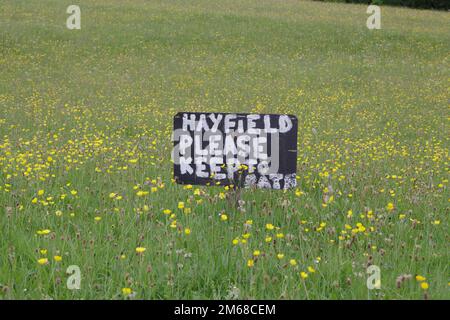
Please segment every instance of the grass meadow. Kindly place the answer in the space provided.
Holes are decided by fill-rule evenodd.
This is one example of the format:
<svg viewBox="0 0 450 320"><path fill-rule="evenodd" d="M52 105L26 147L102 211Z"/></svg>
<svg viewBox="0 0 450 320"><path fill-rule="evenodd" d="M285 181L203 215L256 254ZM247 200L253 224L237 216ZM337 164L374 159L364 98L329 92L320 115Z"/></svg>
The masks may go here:
<svg viewBox="0 0 450 320"><path fill-rule="evenodd" d="M367 30L366 6L291 0L191 0L128 0L75 1L81 7L81 30L66 29L67 7L75 2L63 0L16 1L0 0L0 299L427 299L449 299L449 180L450 12L382 7L382 30ZM235 191L221 187L184 186L173 183L171 156L172 117L179 111L285 113L298 116L298 188L289 191L243 190L239 205L232 201ZM366 267L377 264L381 271L381 289L368 291ZM75 264L81 271L81 289L68 290L66 269Z"/></svg>

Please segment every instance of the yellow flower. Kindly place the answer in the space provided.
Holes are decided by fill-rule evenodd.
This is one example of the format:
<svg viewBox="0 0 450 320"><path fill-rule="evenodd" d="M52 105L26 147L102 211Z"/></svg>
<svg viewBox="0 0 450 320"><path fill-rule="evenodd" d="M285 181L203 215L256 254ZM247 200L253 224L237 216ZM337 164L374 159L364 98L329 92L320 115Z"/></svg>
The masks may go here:
<svg viewBox="0 0 450 320"><path fill-rule="evenodd" d="M426 278L420 275L416 275L416 277L415 277L417 281L422 282L426 280Z"/></svg>
<svg viewBox="0 0 450 320"><path fill-rule="evenodd" d="M265 242L267 242L267 243L272 241L272 237L268 236L265 238Z"/></svg>
<svg viewBox="0 0 450 320"><path fill-rule="evenodd" d="M55 212L56 216L61 216L62 215L62 211L60 210L58 210Z"/></svg>
<svg viewBox="0 0 450 320"><path fill-rule="evenodd" d="M237 245L239 243L239 239L235 238L237 239L233 239L232 242L233 245Z"/></svg>
<svg viewBox="0 0 450 320"><path fill-rule="evenodd" d="M274 225L269 223L267 224L266 225L266 229L269 230L273 230L274 229Z"/></svg>
<svg viewBox="0 0 450 320"><path fill-rule="evenodd" d="M145 252L146 250L146 248L144 247L138 247L134 250L136 250L136 253L141 254Z"/></svg>
<svg viewBox="0 0 450 320"><path fill-rule="evenodd" d="M43 230L38 230L37 233L39 235L48 235L51 231L49 229L45 229Z"/></svg>
<svg viewBox="0 0 450 320"><path fill-rule="evenodd" d="M278 238L283 238L284 236L284 234L282 233L277 233L276 236Z"/></svg>
<svg viewBox="0 0 450 320"><path fill-rule="evenodd" d="M93 219L96 221L100 221L102 218L99 216L97 216Z"/></svg>
<svg viewBox="0 0 450 320"><path fill-rule="evenodd" d="M45 191L43 190L39 190L38 192L38 196L40 196L44 195Z"/></svg>
<svg viewBox="0 0 450 320"><path fill-rule="evenodd" d="M122 293L124 296L128 296L132 294L132 289L130 288L122 288Z"/></svg>
<svg viewBox="0 0 450 320"><path fill-rule="evenodd" d="M46 258L41 258L37 260L38 264L43 265L47 264L48 263L48 259Z"/></svg>
<svg viewBox="0 0 450 320"><path fill-rule="evenodd" d="M315 273L315 269L313 267L309 266L308 267L308 272L313 273Z"/></svg>
<svg viewBox="0 0 450 320"><path fill-rule="evenodd" d="M169 209L165 209L164 211L163 209L163 213L167 215L171 214L171 210Z"/></svg>
<svg viewBox="0 0 450 320"><path fill-rule="evenodd" d="M303 280L304 279L308 278L308 274L305 272L303 270L300 274L300 276Z"/></svg>
<svg viewBox="0 0 450 320"><path fill-rule="evenodd" d="M290 259L289 263L290 263L291 266L296 266L297 265L297 261L294 259Z"/></svg>
<svg viewBox="0 0 450 320"><path fill-rule="evenodd" d="M191 230L189 228L185 228L184 232L185 232L186 235L190 235L191 234Z"/></svg>
<svg viewBox="0 0 450 320"><path fill-rule="evenodd" d="M253 255L255 256L259 256L261 254L260 250L254 250Z"/></svg>
<svg viewBox="0 0 450 320"><path fill-rule="evenodd" d="M55 255L54 258L55 261L58 262L62 261L62 257L58 255Z"/></svg>
<svg viewBox="0 0 450 320"><path fill-rule="evenodd" d="M183 202L178 202L178 207L179 209L183 209L185 207L185 203Z"/></svg>
<svg viewBox="0 0 450 320"><path fill-rule="evenodd" d="M249 267L253 267L254 265L254 260L253 259L249 259L247 262L247 266Z"/></svg>
<svg viewBox="0 0 450 320"><path fill-rule="evenodd" d="M149 192L147 191L139 190L136 194L137 196L142 197L149 194Z"/></svg>
<svg viewBox="0 0 450 320"><path fill-rule="evenodd" d="M75 190L71 190L71 194L74 196L77 195L78 192Z"/></svg>
<svg viewBox="0 0 450 320"><path fill-rule="evenodd" d="M390 202L389 202L386 207L387 210L389 211L393 211L394 209L394 204Z"/></svg>
<svg viewBox="0 0 450 320"><path fill-rule="evenodd" d="M221 214L220 219L223 221L227 221L228 220L228 216L225 214Z"/></svg>
<svg viewBox="0 0 450 320"><path fill-rule="evenodd" d="M429 287L428 283L426 282L422 282L420 285L423 290L427 290Z"/></svg>
<svg viewBox="0 0 450 320"><path fill-rule="evenodd" d="M431 223L434 225L439 225L440 224L440 220L435 220Z"/></svg>
<svg viewBox="0 0 450 320"><path fill-rule="evenodd" d="M41 249L40 252L40 254L45 255L47 254L47 249Z"/></svg>
<svg viewBox="0 0 450 320"><path fill-rule="evenodd" d="M284 254L280 253L278 255L277 253L277 258L280 259L280 260L284 258Z"/></svg>
<svg viewBox="0 0 450 320"><path fill-rule="evenodd" d="M39 201L38 200L37 198L33 198L31 202L34 204L35 204Z"/></svg>

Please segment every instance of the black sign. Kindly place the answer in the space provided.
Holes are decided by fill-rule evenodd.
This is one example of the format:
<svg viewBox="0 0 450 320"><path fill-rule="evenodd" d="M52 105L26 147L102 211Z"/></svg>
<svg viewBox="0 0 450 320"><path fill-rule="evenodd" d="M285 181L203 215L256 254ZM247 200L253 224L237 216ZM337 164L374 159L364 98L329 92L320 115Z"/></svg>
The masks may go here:
<svg viewBox="0 0 450 320"><path fill-rule="evenodd" d="M174 148L172 156L174 163L174 177L177 182L182 184L209 185L232 185L237 186L279 189L287 189L296 186L297 141L298 119L292 115L258 114L202 113L180 112L174 118Z"/></svg>

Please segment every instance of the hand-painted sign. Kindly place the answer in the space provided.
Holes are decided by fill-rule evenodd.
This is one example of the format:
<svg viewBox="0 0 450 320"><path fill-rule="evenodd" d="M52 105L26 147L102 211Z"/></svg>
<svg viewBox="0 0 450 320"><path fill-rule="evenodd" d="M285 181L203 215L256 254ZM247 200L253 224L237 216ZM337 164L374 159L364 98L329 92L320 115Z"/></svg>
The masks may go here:
<svg viewBox="0 0 450 320"><path fill-rule="evenodd" d="M183 184L210 185L231 185L249 187L280 189L287 189L296 186L297 140L298 121L296 117L291 115L259 114L203 113L180 112L174 118L174 148L172 156L174 163L174 177L177 182Z"/></svg>

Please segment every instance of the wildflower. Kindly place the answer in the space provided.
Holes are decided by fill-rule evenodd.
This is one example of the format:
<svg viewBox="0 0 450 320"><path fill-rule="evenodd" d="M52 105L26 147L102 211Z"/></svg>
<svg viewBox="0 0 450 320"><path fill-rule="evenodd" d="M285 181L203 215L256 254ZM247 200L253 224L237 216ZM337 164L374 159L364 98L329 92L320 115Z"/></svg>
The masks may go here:
<svg viewBox="0 0 450 320"><path fill-rule="evenodd" d="M434 225L439 225L440 224L440 220L435 220L431 223Z"/></svg>
<svg viewBox="0 0 450 320"><path fill-rule="evenodd" d="M296 266L297 265L297 261L294 259L290 259L289 263L290 263L291 266Z"/></svg>
<svg viewBox="0 0 450 320"><path fill-rule="evenodd" d="M127 287L126 288L122 288L122 293L124 296L128 296L132 294L132 289Z"/></svg>
<svg viewBox="0 0 450 320"><path fill-rule="evenodd" d="M76 196L78 192L75 190L71 190L70 194L71 192L71 195Z"/></svg>
<svg viewBox="0 0 450 320"><path fill-rule="evenodd" d="M33 198L31 202L34 204L35 204L39 201L38 200L37 198Z"/></svg>
<svg viewBox="0 0 450 320"><path fill-rule="evenodd" d="M426 282L422 282L420 285L420 286L423 290L427 290L429 287L428 283Z"/></svg>
<svg viewBox="0 0 450 320"><path fill-rule="evenodd" d="M55 254L54 259L57 263L58 262L62 261L62 256L56 255Z"/></svg>
<svg viewBox="0 0 450 320"><path fill-rule="evenodd" d="M239 239L236 238L232 240L232 244L235 245L237 245L239 243Z"/></svg>
<svg viewBox="0 0 450 320"><path fill-rule="evenodd" d="M277 258L280 259L280 260L284 258L284 254L280 253L278 255L277 253Z"/></svg>
<svg viewBox="0 0 450 320"><path fill-rule="evenodd" d="M162 211L164 212L163 213L167 215L171 214L172 211L170 209L166 209Z"/></svg>
<svg viewBox="0 0 450 320"><path fill-rule="evenodd" d="M311 266L308 266L308 272L311 273L315 273L315 269Z"/></svg>
<svg viewBox="0 0 450 320"><path fill-rule="evenodd" d="M38 264L43 265L47 264L48 263L48 259L46 258L41 258L37 260Z"/></svg>
<svg viewBox="0 0 450 320"><path fill-rule="evenodd" d="M43 190L38 190L38 194L37 192L38 196L40 196L44 195L45 191Z"/></svg>
<svg viewBox="0 0 450 320"><path fill-rule="evenodd" d="M227 221L228 220L228 216L225 214L221 214L220 219L223 221Z"/></svg>
<svg viewBox="0 0 450 320"><path fill-rule="evenodd" d="M48 251L46 250L48 249L41 249L40 252L41 255L46 255Z"/></svg>
<svg viewBox="0 0 450 320"><path fill-rule="evenodd" d="M253 255L254 257L255 255L255 257L260 255L261 254L260 250L254 250Z"/></svg>
<svg viewBox="0 0 450 320"><path fill-rule="evenodd" d="M185 203L183 202L178 202L178 209L184 209L185 205Z"/></svg>
<svg viewBox="0 0 450 320"><path fill-rule="evenodd" d="M386 208L389 212L394 210L394 204L390 202L389 202L386 207Z"/></svg>
<svg viewBox="0 0 450 320"><path fill-rule="evenodd" d="M277 233L276 236L278 238L284 238L284 234L282 233Z"/></svg>
<svg viewBox="0 0 450 320"><path fill-rule="evenodd" d="M97 222L100 221L102 218L99 216L97 216L93 219Z"/></svg>
<svg viewBox="0 0 450 320"><path fill-rule="evenodd" d="M415 276L416 281L421 282L425 281L426 279L426 278L420 275L416 275L416 278Z"/></svg>
<svg viewBox="0 0 450 320"><path fill-rule="evenodd" d="M254 265L254 260L253 259L249 259L247 262L247 266L249 267L253 267Z"/></svg>
<svg viewBox="0 0 450 320"><path fill-rule="evenodd" d="M269 223L267 224L266 225L266 229L269 230L273 230L274 229L274 225Z"/></svg>
<svg viewBox="0 0 450 320"><path fill-rule="evenodd" d="M265 238L265 242L267 242L267 243L272 241L272 237L268 236Z"/></svg>
<svg viewBox="0 0 450 320"><path fill-rule="evenodd" d="M308 278L308 274L306 272L302 271L301 273L300 271L300 276L303 280L304 279Z"/></svg>
<svg viewBox="0 0 450 320"><path fill-rule="evenodd" d="M142 197L147 195L150 193L147 191L139 190L136 194L137 196Z"/></svg>
<svg viewBox="0 0 450 320"><path fill-rule="evenodd" d="M39 235L47 235L52 231L48 229L43 229L45 230L38 230L37 233Z"/></svg>
<svg viewBox="0 0 450 320"><path fill-rule="evenodd" d="M184 231L186 235L190 235L191 233L191 229L187 228L186 227Z"/></svg>
<svg viewBox="0 0 450 320"><path fill-rule="evenodd" d="M143 254L146 250L146 248L144 247L138 247L135 249L136 253L141 254Z"/></svg>
<svg viewBox="0 0 450 320"><path fill-rule="evenodd" d="M55 215L59 217L60 216L62 215L62 211L61 210L57 210L55 213Z"/></svg>

